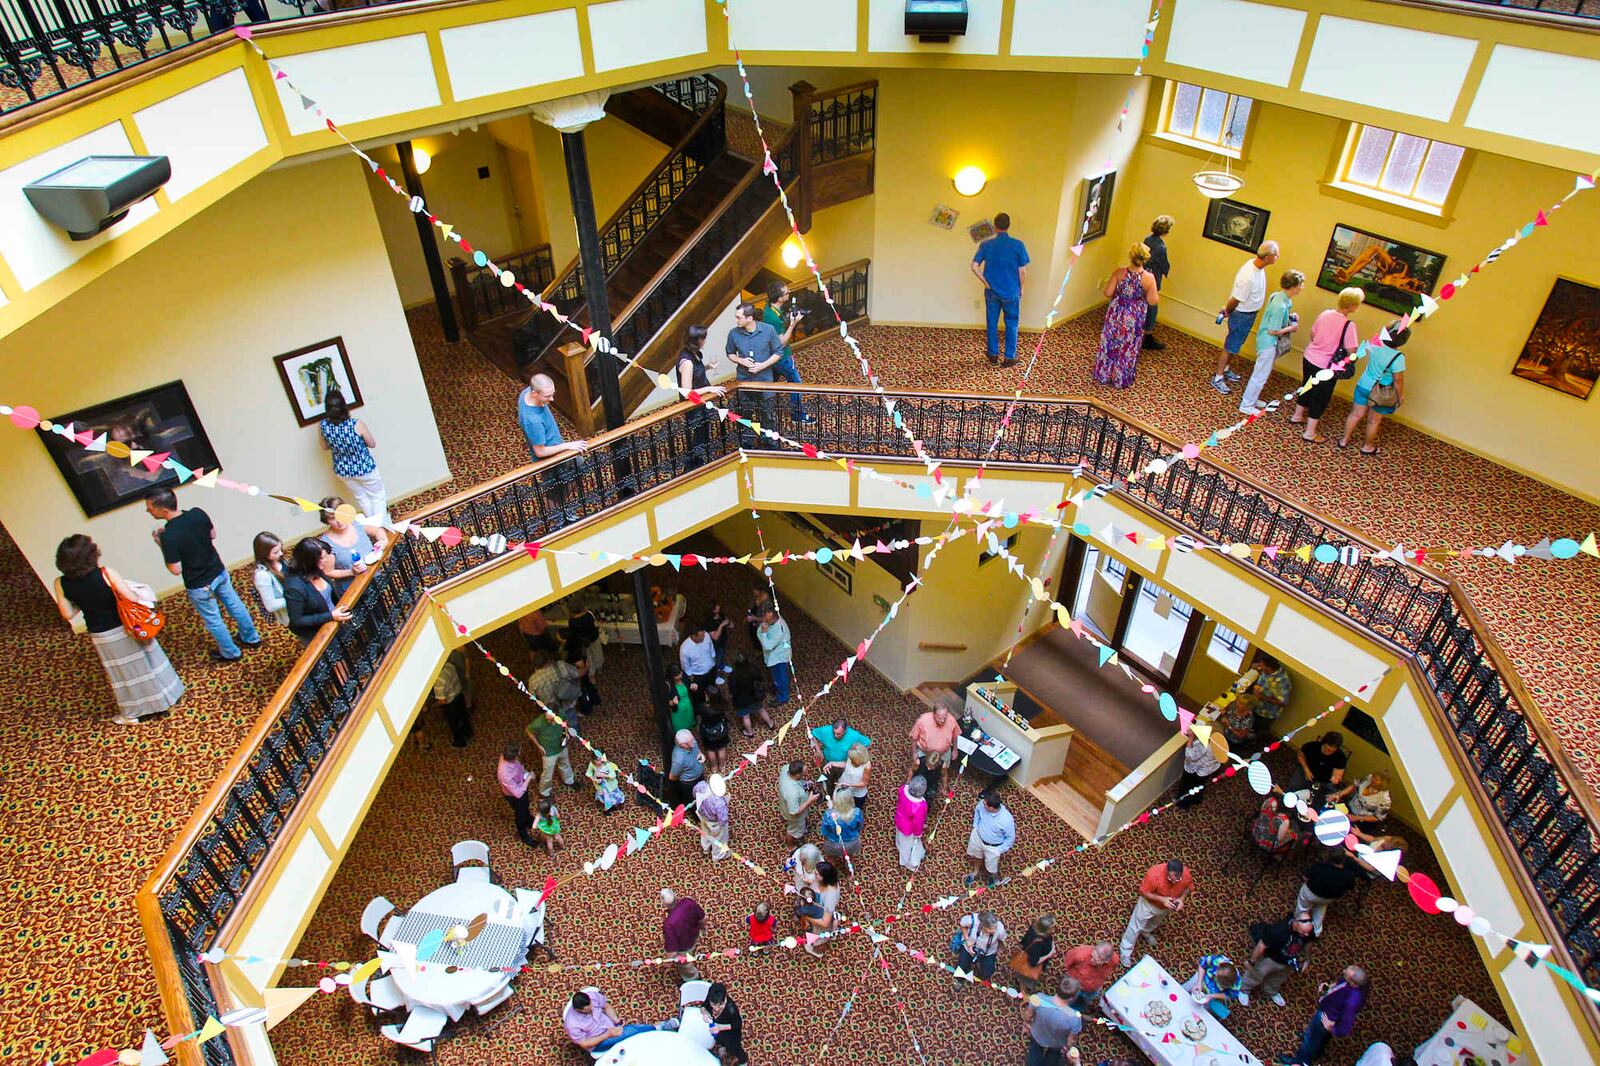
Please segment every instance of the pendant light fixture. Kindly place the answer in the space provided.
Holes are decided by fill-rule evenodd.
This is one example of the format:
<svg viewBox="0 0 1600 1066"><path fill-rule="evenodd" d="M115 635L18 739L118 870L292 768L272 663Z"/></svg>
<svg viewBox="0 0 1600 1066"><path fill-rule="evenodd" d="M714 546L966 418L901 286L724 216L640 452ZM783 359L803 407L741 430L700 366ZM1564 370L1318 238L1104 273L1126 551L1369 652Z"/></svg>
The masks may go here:
<svg viewBox="0 0 1600 1066"><path fill-rule="evenodd" d="M1200 192L1209 199L1219 199L1232 195L1244 187L1245 182L1242 177L1232 174L1227 161L1225 157L1223 170L1205 169L1198 171L1192 175L1192 180ZM1209 168L1213 157L1208 157L1207 164Z"/></svg>

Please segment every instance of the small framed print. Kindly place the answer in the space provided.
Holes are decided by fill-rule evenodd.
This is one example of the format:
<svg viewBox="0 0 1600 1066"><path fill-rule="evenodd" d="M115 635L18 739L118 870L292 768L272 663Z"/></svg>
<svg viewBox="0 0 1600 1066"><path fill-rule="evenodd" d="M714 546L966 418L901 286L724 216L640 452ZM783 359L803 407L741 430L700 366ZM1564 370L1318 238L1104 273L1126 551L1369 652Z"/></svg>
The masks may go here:
<svg viewBox="0 0 1600 1066"><path fill-rule="evenodd" d="M968 231L970 237L974 243L979 243L994 236L997 232L992 223L992 219L986 218L969 226Z"/></svg>
<svg viewBox="0 0 1600 1066"><path fill-rule="evenodd" d="M946 230L952 230L959 216L959 211L941 204L936 205L930 218L931 224Z"/></svg>
<svg viewBox="0 0 1600 1066"><path fill-rule="evenodd" d="M341 336L336 337L273 358L289 401L300 426L309 426L319 421L326 411L325 398L330 390L337 387L342 393L350 410L359 407L364 403Z"/></svg>

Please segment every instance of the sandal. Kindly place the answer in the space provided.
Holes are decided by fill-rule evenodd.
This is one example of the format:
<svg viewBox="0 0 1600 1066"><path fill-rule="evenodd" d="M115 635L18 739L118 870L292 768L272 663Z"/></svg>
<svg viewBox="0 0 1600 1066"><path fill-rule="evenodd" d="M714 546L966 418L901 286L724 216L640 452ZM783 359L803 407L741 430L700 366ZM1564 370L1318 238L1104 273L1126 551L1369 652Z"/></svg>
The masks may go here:
<svg viewBox="0 0 1600 1066"><path fill-rule="evenodd" d="M1340 450L1346 450L1348 445L1346 441L1341 440L1337 442L1335 446Z"/></svg>
<svg viewBox="0 0 1600 1066"><path fill-rule="evenodd" d="M1381 448L1374 448L1371 450L1361 449L1359 452L1360 455L1366 457L1373 457L1379 455L1381 452Z"/></svg>
<svg viewBox="0 0 1600 1066"><path fill-rule="evenodd" d="M111 723L124 726L136 726L140 724L141 720L136 717L130 717L119 712L109 718Z"/></svg>
<svg viewBox="0 0 1600 1066"><path fill-rule="evenodd" d="M1318 444L1327 444L1327 438L1322 436L1312 437L1306 437L1302 434L1299 439L1304 442Z"/></svg>

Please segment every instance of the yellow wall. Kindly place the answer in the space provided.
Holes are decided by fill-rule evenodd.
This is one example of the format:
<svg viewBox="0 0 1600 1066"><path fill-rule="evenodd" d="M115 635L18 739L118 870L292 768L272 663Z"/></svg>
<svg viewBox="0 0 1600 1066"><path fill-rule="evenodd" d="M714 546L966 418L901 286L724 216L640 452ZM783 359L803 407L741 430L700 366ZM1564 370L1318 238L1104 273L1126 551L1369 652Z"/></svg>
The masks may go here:
<svg viewBox="0 0 1600 1066"><path fill-rule="evenodd" d="M1135 80L1123 76L1027 74L996 72L882 70L878 110L877 190L893 194L875 211L873 317L880 322L969 326L983 323L982 290L968 270L975 249L966 227L1003 210L1012 216L1012 235L1027 243L1032 262L1022 305L1022 322L1039 328L1059 285L1077 229L1081 178L1103 171L1108 157L1119 172L1119 187L1130 179L1128 162L1139 133L1145 86L1137 83L1131 115L1122 135L1109 120L1117 114ZM1089 244L1069 286L1062 308L1067 315L1100 300L1096 283L1120 258L1120 235L1127 202L1120 193L1114 198L1111 236ZM969 199L952 188L953 173L969 163L981 167L991 179L983 191ZM960 211L954 230L943 230L928 221L938 203Z"/></svg>
<svg viewBox="0 0 1600 1066"><path fill-rule="evenodd" d="M430 212L450 220L475 245L495 259L523 248L517 228L504 148L485 131L464 130L458 134L417 138L412 144L432 154L431 167L420 177ZM415 220L405 201L373 176L366 182L377 216L402 301L408 307L432 302L433 294L420 247ZM369 153L399 180L398 154L391 145ZM460 257L459 247L434 237L447 268L451 257ZM476 171L485 165L489 168L489 179L481 179Z"/></svg>
<svg viewBox="0 0 1600 1066"><path fill-rule="evenodd" d="M28 402L48 418L174 380L183 381L228 477L260 484L264 490L314 498L346 491L334 477L314 427L299 428L280 383L273 356L342 335L366 404L355 413L369 424L381 446L376 453L392 499L448 478L447 467L365 183L365 167L342 158L264 174L143 254L0 341L0 362L12 402ZM154 523L137 502L88 520L39 440L14 430L0 436L0 458L8 491L0 497L0 518L43 580L54 580L54 547L67 534L84 531L98 540L108 564L159 589L176 588L149 536ZM231 563L249 558L251 538L265 528L289 537L318 527L296 508L227 491L189 487L178 492L181 506L203 506L218 527L218 551ZM316 225L295 224L316 204Z"/></svg>
<svg viewBox="0 0 1600 1066"><path fill-rule="evenodd" d="M669 147L616 118L606 117L583 130L598 225L603 225L645 177L664 161ZM536 174L542 196L544 229L558 274L578 253L560 133L550 127L531 119Z"/></svg>
<svg viewBox="0 0 1600 1066"><path fill-rule="evenodd" d="M861 259L873 258L874 239L875 196L870 195L845 202L813 213L811 230L805 236L806 246L823 272ZM780 244L763 266L797 286L812 280L810 272L803 262L792 270L783 263Z"/></svg>
<svg viewBox="0 0 1600 1066"><path fill-rule="evenodd" d="M1406 402L1399 419L1587 497L1600 500L1600 469L1593 461L1593 443L1600 426L1600 400L1582 401L1510 375L1511 367L1558 274L1600 284L1593 253L1600 236L1600 199L1589 193L1571 201L1537 234L1476 275L1460 296L1443 304L1438 316L1418 324L1407 351ZM1246 187L1234 198L1272 212L1267 232L1284 250L1270 283L1285 266L1301 269L1310 281L1295 304L1305 324L1334 303L1335 295L1313 285L1335 224L1340 222L1445 254L1443 282L1453 279L1574 186L1569 173L1483 152L1471 164L1448 226L1440 228L1385 209L1381 204L1354 203L1319 191L1336 144L1341 144L1346 124L1332 118L1269 104L1262 106L1247 148ZM1178 219L1168 242L1173 269L1162 292L1161 319L1221 345L1214 317L1246 252L1200 237L1207 204L1188 181L1204 161L1188 152L1147 142L1141 149L1139 171L1113 229L1123 245L1147 233L1149 220L1164 212ZM1377 309L1362 309L1356 321L1368 335L1396 317ZM1299 375L1299 352L1280 360L1280 369Z"/></svg>

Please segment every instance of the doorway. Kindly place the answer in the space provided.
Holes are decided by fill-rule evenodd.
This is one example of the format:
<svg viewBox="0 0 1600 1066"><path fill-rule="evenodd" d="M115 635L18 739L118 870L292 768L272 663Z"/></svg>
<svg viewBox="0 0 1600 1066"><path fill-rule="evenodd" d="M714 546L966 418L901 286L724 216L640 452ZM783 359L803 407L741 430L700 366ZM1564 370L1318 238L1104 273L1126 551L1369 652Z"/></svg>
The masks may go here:
<svg viewBox="0 0 1600 1066"><path fill-rule="evenodd" d="M1144 674L1162 685L1175 687L1182 679L1205 618L1198 610L1152 580L1136 573L1115 557L1075 537L1067 553L1063 576L1071 580L1072 615Z"/></svg>

